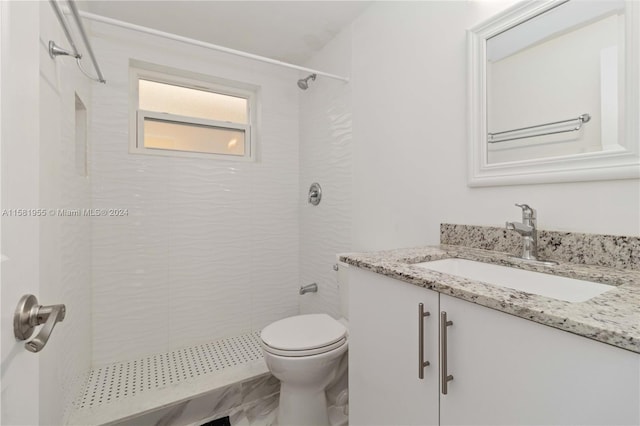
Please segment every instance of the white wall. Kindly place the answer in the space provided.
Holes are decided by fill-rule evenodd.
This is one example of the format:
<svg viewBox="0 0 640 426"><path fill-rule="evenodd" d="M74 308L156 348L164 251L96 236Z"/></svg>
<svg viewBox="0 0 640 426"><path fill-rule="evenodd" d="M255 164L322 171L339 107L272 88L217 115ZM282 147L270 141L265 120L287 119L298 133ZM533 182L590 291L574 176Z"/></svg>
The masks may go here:
<svg viewBox="0 0 640 426"><path fill-rule="evenodd" d="M370 250L438 243L440 222L503 226L505 221L521 218L519 210L512 205L516 202L526 202L538 209L538 224L541 229L632 235L640 235L640 184L637 180L514 186L509 187L469 188L466 184L467 138L466 113L466 47L465 30L499 10L505 4L461 1L457 2L376 2L354 21L352 46L353 152L353 250Z"/></svg>
<svg viewBox="0 0 640 426"><path fill-rule="evenodd" d="M325 312L339 319L340 311L336 273L333 269L336 253L349 251L351 246L351 195L352 127L351 86L347 83L320 77L310 84L308 90L300 92L300 284L318 283L319 293L300 296L300 313ZM351 33L348 27L336 37L308 62L306 66L348 77L351 73ZM320 183L323 191L322 202L317 206L313 206L307 202L306 192L313 181Z"/></svg>
<svg viewBox="0 0 640 426"><path fill-rule="evenodd" d="M93 153L92 157L93 203L94 208L129 208L129 216L120 218L96 218L93 222L93 364L99 365L208 341L261 328L274 320L297 313L299 276L298 203L300 195L298 179L298 93L296 72L96 23L92 40L108 83L93 89ZM242 162L128 154L128 68L129 58L260 86L258 162Z"/></svg>

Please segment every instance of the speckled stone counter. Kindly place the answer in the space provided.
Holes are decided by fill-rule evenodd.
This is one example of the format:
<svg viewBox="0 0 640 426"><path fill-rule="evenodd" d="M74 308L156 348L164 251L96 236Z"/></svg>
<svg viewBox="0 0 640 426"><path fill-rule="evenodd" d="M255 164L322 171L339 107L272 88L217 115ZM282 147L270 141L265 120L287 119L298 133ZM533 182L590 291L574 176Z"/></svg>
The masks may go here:
<svg viewBox="0 0 640 426"><path fill-rule="evenodd" d="M340 260L351 265L487 307L628 350L640 353L640 271L629 269L617 269L601 266L564 262L552 267L536 265L510 258L510 253L443 244L439 246L402 249L369 253L353 253L340 255ZM429 270L412 264L447 258L461 258L590 281L606 283L617 287L585 302L572 303Z"/></svg>
<svg viewBox="0 0 640 426"><path fill-rule="evenodd" d="M538 232L538 254L540 258L546 258L564 262L602 266L614 268L640 270L640 237L553 231L541 229ZM440 243L509 253L516 255L520 255L522 248L522 238L517 232L501 227L463 225L442 223L440 227Z"/></svg>

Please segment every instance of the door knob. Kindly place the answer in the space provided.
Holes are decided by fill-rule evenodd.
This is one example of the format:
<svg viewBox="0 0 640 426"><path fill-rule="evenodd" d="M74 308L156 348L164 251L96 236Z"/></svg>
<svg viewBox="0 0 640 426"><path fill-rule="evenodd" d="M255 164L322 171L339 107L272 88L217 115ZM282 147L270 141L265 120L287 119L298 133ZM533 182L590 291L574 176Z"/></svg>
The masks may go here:
<svg viewBox="0 0 640 426"><path fill-rule="evenodd" d="M66 308L64 304L45 306L39 305L37 298L33 295L28 294L23 296L19 302L14 315L14 334L17 340L27 340L33 334L35 327L44 324L43 328L40 331L31 341L25 343L25 348L32 352L38 352L44 348L56 324L64 320L66 313Z"/></svg>

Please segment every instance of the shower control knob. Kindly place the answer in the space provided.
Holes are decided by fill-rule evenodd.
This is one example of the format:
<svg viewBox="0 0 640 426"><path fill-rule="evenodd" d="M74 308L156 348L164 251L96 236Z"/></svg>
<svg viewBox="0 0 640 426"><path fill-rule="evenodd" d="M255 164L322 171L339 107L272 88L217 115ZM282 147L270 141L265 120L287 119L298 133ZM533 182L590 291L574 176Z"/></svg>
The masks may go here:
<svg viewBox="0 0 640 426"><path fill-rule="evenodd" d="M309 189L308 200L308 202L314 206L316 206L320 203L322 196L322 191L321 187L319 183L315 182L316 183L312 183Z"/></svg>

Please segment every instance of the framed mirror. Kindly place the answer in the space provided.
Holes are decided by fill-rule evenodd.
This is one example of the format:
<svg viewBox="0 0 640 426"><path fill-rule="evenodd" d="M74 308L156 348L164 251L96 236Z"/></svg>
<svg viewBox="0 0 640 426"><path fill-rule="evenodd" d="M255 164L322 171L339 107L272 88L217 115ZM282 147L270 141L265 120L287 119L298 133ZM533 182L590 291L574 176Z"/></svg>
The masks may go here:
<svg viewBox="0 0 640 426"><path fill-rule="evenodd" d="M639 26L640 2L617 0L563 0L559 1L529 1L521 3L478 25L468 31L469 64L469 186L487 186L578 181L640 178L640 74L639 70L640 40Z"/></svg>

